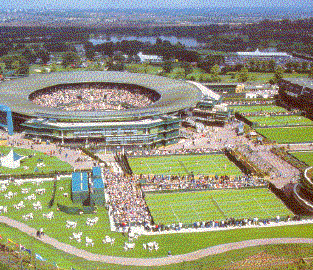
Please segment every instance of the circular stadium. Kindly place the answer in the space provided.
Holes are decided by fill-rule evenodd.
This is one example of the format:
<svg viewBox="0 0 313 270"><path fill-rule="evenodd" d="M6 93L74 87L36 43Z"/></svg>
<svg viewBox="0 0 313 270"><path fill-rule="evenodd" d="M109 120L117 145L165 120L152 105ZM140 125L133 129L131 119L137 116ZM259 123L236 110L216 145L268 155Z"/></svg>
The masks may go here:
<svg viewBox="0 0 313 270"><path fill-rule="evenodd" d="M89 139L104 142L109 145L132 145L137 144L150 145L174 143L177 139L179 134L180 119L176 116L187 109L196 107L202 96L201 90L196 86L190 83L152 75L127 73L128 72L94 72L57 73L25 78L3 83L0 88L0 102L11 109L15 129L23 130L27 135L44 137L54 140L60 140L64 143L79 142ZM88 110L84 109L65 109L58 106L42 106L33 101L36 97L39 102L46 93L52 93L58 89L66 89L70 87L80 87L85 86L89 87L106 86L129 89L129 93L135 89L151 97L148 103L138 107L127 104L120 104L113 109L100 109L92 108ZM83 103L82 96L77 96L78 101ZM45 97L49 100L50 96Z"/></svg>

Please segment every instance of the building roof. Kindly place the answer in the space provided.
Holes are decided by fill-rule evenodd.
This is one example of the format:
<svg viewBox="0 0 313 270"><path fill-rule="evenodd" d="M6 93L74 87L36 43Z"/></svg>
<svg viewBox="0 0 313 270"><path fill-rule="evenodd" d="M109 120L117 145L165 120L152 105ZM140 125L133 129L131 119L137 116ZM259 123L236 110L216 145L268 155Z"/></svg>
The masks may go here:
<svg viewBox="0 0 313 270"><path fill-rule="evenodd" d="M92 169L92 173L93 177L99 177L100 176L101 178L101 168L99 167L93 167Z"/></svg>
<svg viewBox="0 0 313 270"><path fill-rule="evenodd" d="M51 118L59 120L108 121L115 120L119 121L133 119L133 118L140 119L146 117L166 114L197 106L196 105L201 98L201 92L198 87L182 80L175 80L164 77L151 75L125 72L96 71L89 72L70 72L34 75L12 81L3 82L0 86L0 104L6 105L11 108L12 112L33 117ZM34 92L52 86L77 83L90 83L93 82L98 82L135 85L156 91L161 95L160 99L144 108L140 108L117 111L65 111L55 108L44 107L37 105L30 101L29 95Z"/></svg>
<svg viewBox="0 0 313 270"><path fill-rule="evenodd" d="M262 52L257 49L256 51L252 52L237 52L236 54L240 56L258 57L293 57L285 52Z"/></svg>
<svg viewBox="0 0 313 270"><path fill-rule="evenodd" d="M87 172L73 172L72 175L72 192L82 192L88 191L88 176Z"/></svg>
<svg viewBox="0 0 313 270"><path fill-rule="evenodd" d="M290 82L290 83L305 87L307 87L311 89L313 89L313 79L307 78L301 77L303 78L284 78L281 80L285 81Z"/></svg>
<svg viewBox="0 0 313 270"><path fill-rule="evenodd" d="M104 184L102 178L96 178L94 179L93 180L93 188L96 189L104 189Z"/></svg>

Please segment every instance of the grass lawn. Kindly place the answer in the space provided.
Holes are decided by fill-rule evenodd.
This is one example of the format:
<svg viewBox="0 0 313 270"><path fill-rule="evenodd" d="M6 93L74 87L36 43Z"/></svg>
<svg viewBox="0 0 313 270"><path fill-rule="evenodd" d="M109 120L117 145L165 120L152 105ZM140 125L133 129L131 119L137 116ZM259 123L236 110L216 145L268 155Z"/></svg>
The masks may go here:
<svg viewBox="0 0 313 270"><path fill-rule="evenodd" d="M210 155L182 155L164 156L150 157L130 158L129 162L132 169L135 174L177 174L184 175L189 174L192 172L196 175L202 174L205 175L221 175L225 174L232 175L240 175L242 171L231 162L224 155L216 154L212 154Z"/></svg>
<svg viewBox="0 0 313 270"><path fill-rule="evenodd" d="M287 112L287 110L283 108L278 106L264 105L256 105L254 106L229 106L229 108L234 110L235 112L244 113L249 113L253 112L257 113L272 112Z"/></svg>
<svg viewBox="0 0 313 270"><path fill-rule="evenodd" d="M290 143L295 142L293 143L302 142L313 142L313 127L284 127L280 128L257 128L256 131L270 140L275 141L278 143Z"/></svg>
<svg viewBox="0 0 313 270"><path fill-rule="evenodd" d="M287 116L255 116L247 117L248 120L258 125L259 126L286 126L295 125L308 126L313 125L313 122L309 119L306 118L302 116L294 115L289 115Z"/></svg>
<svg viewBox="0 0 313 270"><path fill-rule="evenodd" d="M155 222L162 224L168 224L181 222L190 224L198 221L221 220L228 218L251 218L258 217L259 219L266 218L273 218L278 215L283 216L292 215L292 212L288 210L282 202L271 192L267 189L259 189L225 190L218 190L177 193L147 193L145 198Z"/></svg>
<svg viewBox="0 0 313 270"><path fill-rule="evenodd" d="M297 152L290 152L290 154L291 154L297 158L298 159L304 162L309 166L313 166L313 151L301 151Z"/></svg>
<svg viewBox="0 0 313 270"><path fill-rule="evenodd" d="M36 173L34 168L38 169L37 173L50 173L66 171L72 171L72 166L66 162L62 161L56 157L52 156L51 157L41 152L29 149L17 148L13 148L16 153L23 156L28 156L21 161L21 165L19 168L13 169L8 168L0 166L0 174L9 174L13 175L28 174L32 174ZM12 147L0 146L0 152L5 155L9 153ZM42 167L36 165L42 163L46 165Z"/></svg>
<svg viewBox="0 0 313 270"><path fill-rule="evenodd" d="M4 239L9 238L31 249L45 258L50 263L55 262L61 268L69 269L72 267L83 270L88 269L94 270L98 267L101 269L134 269L138 270L149 269L170 270L177 269L198 269L201 265L207 267L203 269L213 269L230 264L233 261L238 261L264 250L272 254L287 257L297 258L311 256L312 250L312 246L307 244L299 245L280 245L260 247L253 247L240 250L236 250L208 257L191 262L182 263L173 265L157 267L142 267L126 266L107 264L96 262L90 262L58 250L51 246L43 243L13 228L0 224L0 232ZM209 232L204 233L184 234L177 234L158 236L145 238L145 241L156 241L166 247L164 251L171 250L173 255L190 252L199 249L224 243L234 242L251 239L289 237L312 237L312 233L313 225L287 226L272 228L242 229L231 231ZM160 255L152 251L148 256L155 257ZM136 241L136 246L140 240L140 239ZM162 256L167 256L163 252ZM139 246L138 249L143 250Z"/></svg>

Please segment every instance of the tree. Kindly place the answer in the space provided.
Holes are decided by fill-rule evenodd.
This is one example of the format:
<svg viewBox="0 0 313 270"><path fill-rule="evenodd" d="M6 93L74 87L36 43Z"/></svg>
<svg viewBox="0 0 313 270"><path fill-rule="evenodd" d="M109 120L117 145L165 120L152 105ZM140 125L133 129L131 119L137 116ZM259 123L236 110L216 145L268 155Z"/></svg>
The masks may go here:
<svg viewBox="0 0 313 270"><path fill-rule="evenodd" d="M45 51L47 50L40 49L37 53L38 54L36 54L38 58L40 58L43 64L47 64L50 59L50 55L49 52Z"/></svg>
<svg viewBox="0 0 313 270"><path fill-rule="evenodd" d="M5 68L9 70L13 69L13 63L17 60L17 56L15 55L9 55L4 57L3 56L3 61L5 64Z"/></svg>
<svg viewBox="0 0 313 270"><path fill-rule="evenodd" d="M86 42L84 45L85 54L88 60L93 61L94 59L95 53L95 49L92 43L90 42Z"/></svg>
<svg viewBox="0 0 313 270"><path fill-rule="evenodd" d="M71 65L75 65L79 63L80 62L80 58L77 53L69 51L70 52L65 52L62 56L62 63L63 67L67 67Z"/></svg>
<svg viewBox="0 0 313 270"><path fill-rule="evenodd" d="M240 82L244 82L248 81L249 77L249 73L247 67L244 66L239 72L238 75L238 81Z"/></svg>
<svg viewBox="0 0 313 270"><path fill-rule="evenodd" d="M36 56L30 49L26 48L22 53L21 55L22 55L29 64L32 63L34 63L36 60Z"/></svg>
<svg viewBox="0 0 313 270"><path fill-rule="evenodd" d="M182 62L180 65L182 69L183 67L184 71L184 77L186 78L188 74L190 74L192 72L192 68L190 64L191 63L186 62Z"/></svg>
<svg viewBox="0 0 313 270"><path fill-rule="evenodd" d="M313 79L313 66L311 66L308 76L310 79Z"/></svg>
<svg viewBox="0 0 313 270"><path fill-rule="evenodd" d="M219 74L220 70L219 65L217 65L217 64L213 66L210 71L211 75L211 80L215 82L218 81L218 82L221 81L221 77L220 79Z"/></svg>
<svg viewBox="0 0 313 270"><path fill-rule="evenodd" d="M171 72L173 69L171 61L165 60L167 61L164 61L162 66L164 73L171 73Z"/></svg>
<svg viewBox="0 0 313 270"><path fill-rule="evenodd" d="M276 70L275 68L274 78L274 82L277 83L279 83L277 82L283 78L284 69L280 66L277 66Z"/></svg>

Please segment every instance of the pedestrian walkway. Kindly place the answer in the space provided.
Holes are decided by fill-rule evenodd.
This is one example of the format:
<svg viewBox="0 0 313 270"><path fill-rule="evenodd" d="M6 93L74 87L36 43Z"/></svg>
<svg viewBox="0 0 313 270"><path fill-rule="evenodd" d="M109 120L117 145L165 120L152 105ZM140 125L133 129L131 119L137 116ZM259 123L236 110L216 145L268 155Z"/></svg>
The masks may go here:
<svg viewBox="0 0 313 270"><path fill-rule="evenodd" d="M274 238L256 239L218 245L199 250L189 253L158 258L136 258L118 257L96 254L83 250L77 248L67 244L59 242L59 241L44 234L39 240L69 254L91 261L114 264L140 266L160 266L180 263L189 261L193 261L205 257L222 253L229 251L243 249L243 248L274 244L313 244L313 238ZM27 225L4 216L0 216L0 222L15 228L31 236L35 237L37 231Z"/></svg>

